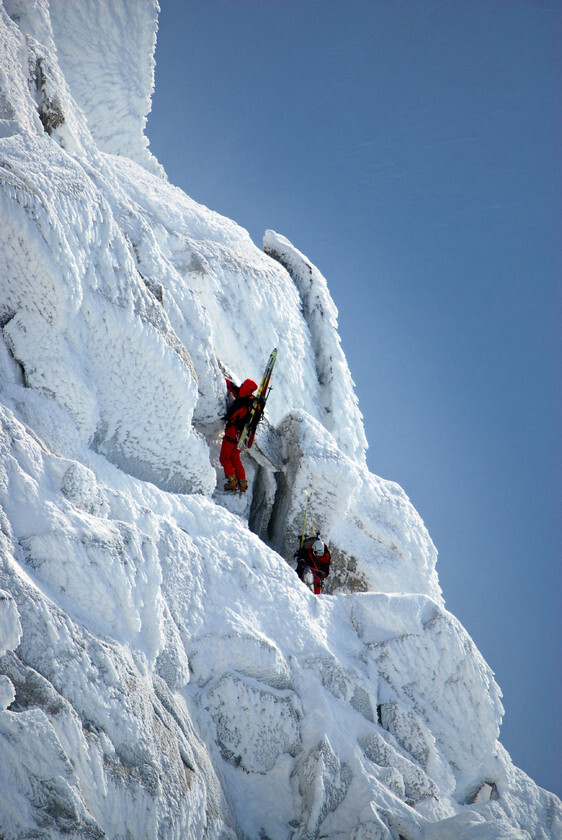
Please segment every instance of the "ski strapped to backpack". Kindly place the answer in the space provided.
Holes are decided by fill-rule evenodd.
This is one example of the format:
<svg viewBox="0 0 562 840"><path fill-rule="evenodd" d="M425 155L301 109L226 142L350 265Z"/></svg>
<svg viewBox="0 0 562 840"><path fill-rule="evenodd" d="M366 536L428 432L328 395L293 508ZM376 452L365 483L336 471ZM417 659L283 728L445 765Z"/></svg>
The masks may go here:
<svg viewBox="0 0 562 840"><path fill-rule="evenodd" d="M257 426L263 414L266 402L270 392L269 384L274 365L277 358L277 347L272 352L267 363L265 370L254 399L252 403L247 421L242 431L238 444L238 449L250 448L252 446Z"/></svg>
<svg viewBox="0 0 562 840"><path fill-rule="evenodd" d="M307 518L308 510L310 499L312 495L312 491L305 491L306 501L302 533L300 543L300 548L302 549L305 538L306 530Z"/></svg>

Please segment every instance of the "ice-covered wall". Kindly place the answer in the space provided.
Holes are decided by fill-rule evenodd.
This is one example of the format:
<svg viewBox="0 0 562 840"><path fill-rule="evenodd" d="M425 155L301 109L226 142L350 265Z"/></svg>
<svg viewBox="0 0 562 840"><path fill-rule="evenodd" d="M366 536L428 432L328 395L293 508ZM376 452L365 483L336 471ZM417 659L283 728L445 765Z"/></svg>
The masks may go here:
<svg viewBox="0 0 562 840"><path fill-rule="evenodd" d="M326 281L318 269L284 237L268 229L264 236L264 251L285 266L294 281L302 301L303 311L312 339L317 379L320 385L320 402L323 413L322 422L332 434L343 452L364 463L367 443L357 399L354 393L354 386L337 330L337 310L331 298Z"/></svg>
<svg viewBox="0 0 562 840"><path fill-rule="evenodd" d="M56 44L58 61L75 101L87 116L88 126L97 145L102 151L131 158L154 173L164 175L163 170L148 149L148 141L144 134L154 83L154 52L156 41L158 0L113 0L109 3L89 2L82 0L49 0L50 19Z"/></svg>
<svg viewBox="0 0 562 840"><path fill-rule="evenodd" d="M503 710L494 677L464 630L443 605L435 568L436 551L418 514L400 487L370 474L365 465L365 436L326 281L303 254L280 235L267 232L264 254L238 225L201 206L169 184L148 152L143 130L152 84L156 4L151 0L3 0L0 17L0 836L129 840L311 840L327 835L348 840L530 840L560 837L560 803L515 768L497 740ZM225 405L224 375L258 378L274 344L279 352L266 418L245 461L251 485L245 498L222 494L217 455ZM308 516L329 543L335 560L327 595L315 599L289 565L302 526L305 492L313 490Z"/></svg>
<svg viewBox="0 0 562 840"><path fill-rule="evenodd" d="M172 838L316 838L327 833L337 837L438 838L442 822L461 837L518 840L555 838L559 819L556 800L515 769L497 739L502 707L492 673L459 623L429 597L374 592L318 599L296 581L291 568L247 530L245 523L201 495L174 495L126 475L93 452L88 464L54 454L8 408L2 408L0 442L2 529L0 536L0 687L4 710L0 712L0 824L7 839L43 830L47 837ZM1 369L3 380L15 374L11 360L3 356Z"/></svg>

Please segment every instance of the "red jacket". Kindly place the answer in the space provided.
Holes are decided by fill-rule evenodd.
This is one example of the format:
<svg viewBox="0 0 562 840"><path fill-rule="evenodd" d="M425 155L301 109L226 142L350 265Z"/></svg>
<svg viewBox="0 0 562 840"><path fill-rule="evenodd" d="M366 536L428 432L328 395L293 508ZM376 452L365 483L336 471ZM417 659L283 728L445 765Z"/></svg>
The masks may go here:
<svg viewBox="0 0 562 840"><path fill-rule="evenodd" d="M245 424L254 398L253 394L258 386L252 379L246 379L238 389L227 379L227 385L228 389L232 394L238 392L236 398L228 410L225 418L226 424L225 433L225 437L235 444L239 439Z"/></svg>
<svg viewBox="0 0 562 840"><path fill-rule="evenodd" d="M304 543L302 548L297 553L298 564L297 571L300 577L304 573L304 569L308 567L313 571L314 575L319 577L321 581L329 575L331 560L331 556L327 546L324 542L324 554L320 556L313 555L312 546L317 538L308 538Z"/></svg>

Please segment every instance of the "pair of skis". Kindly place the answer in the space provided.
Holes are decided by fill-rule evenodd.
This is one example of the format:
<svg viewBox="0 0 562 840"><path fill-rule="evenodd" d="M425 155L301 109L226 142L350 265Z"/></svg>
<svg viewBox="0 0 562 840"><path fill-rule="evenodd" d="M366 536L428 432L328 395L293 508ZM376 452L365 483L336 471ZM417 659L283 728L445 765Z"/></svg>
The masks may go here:
<svg viewBox="0 0 562 840"><path fill-rule="evenodd" d="M241 451L252 446L257 426L262 416L268 396L270 391L269 384L273 370L277 357L277 347L272 352L267 363L266 367L250 409L248 419L243 429L237 447Z"/></svg>

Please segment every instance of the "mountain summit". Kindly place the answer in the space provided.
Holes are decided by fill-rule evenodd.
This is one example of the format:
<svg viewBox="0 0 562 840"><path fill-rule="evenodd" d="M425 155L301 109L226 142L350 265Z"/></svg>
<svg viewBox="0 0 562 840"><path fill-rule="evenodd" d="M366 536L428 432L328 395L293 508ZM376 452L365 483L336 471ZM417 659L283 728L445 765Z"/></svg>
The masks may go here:
<svg viewBox="0 0 562 840"><path fill-rule="evenodd" d="M435 568L437 553L423 523L401 488L368 472L362 419L337 327L337 313L323 275L286 237L268 230L261 251L240 226L198 204L169 183L143 135L152 92L158 8L155 0L4 0L0 8L0 515L0 838L110 840L548 840L562 836L561 803L514 766L498 739L503 710L494 676L463 627L445 608ZM250 487L245 494L224 492L219 458L227 401L226 381L259 380L273 346L279 349L272 389L252 447L242 455ZM305 528L321 535L333 560L323 594L315 596L295 574L293 557Z"/></svg>

